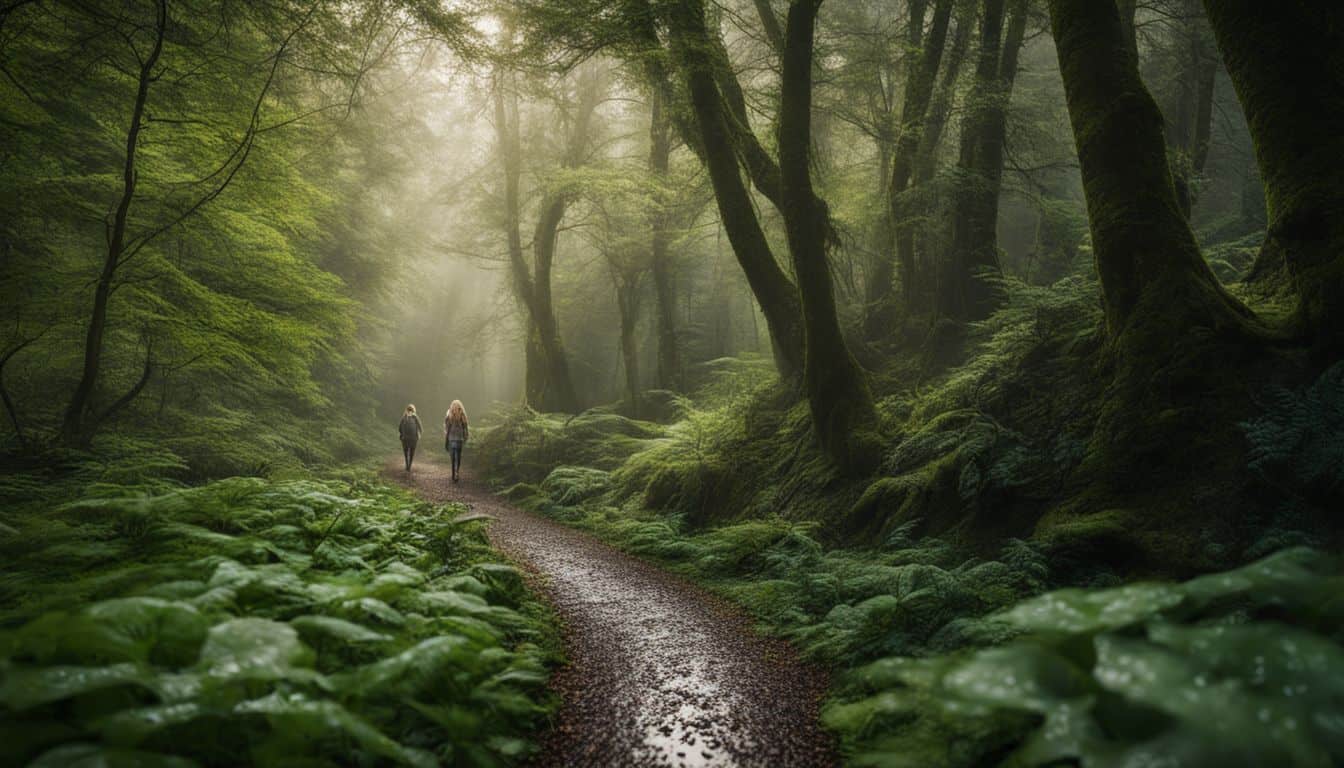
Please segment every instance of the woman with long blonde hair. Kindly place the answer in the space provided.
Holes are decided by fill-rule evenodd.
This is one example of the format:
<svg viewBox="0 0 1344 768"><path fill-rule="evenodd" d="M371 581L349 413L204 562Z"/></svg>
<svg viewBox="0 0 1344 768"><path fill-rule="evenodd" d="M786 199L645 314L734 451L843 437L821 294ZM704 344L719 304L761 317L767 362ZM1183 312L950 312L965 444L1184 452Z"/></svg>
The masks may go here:
<svg viewBox="0 0 1344 768"><path fill-rule="evenodd" d="M468 420L463 405L460 400L453 400L445 416L444 424L445 446L450 454L453 482L458 482L463 444L468 440Z"/></svg>
<svg viewBox="0 0 1344 768"><path fill-rule="evenodd" d="M399 436L402 444L406 471L410 472L416 447L422 432L422 426L413 404L408 404L404 411L399 424Z"/></svg>

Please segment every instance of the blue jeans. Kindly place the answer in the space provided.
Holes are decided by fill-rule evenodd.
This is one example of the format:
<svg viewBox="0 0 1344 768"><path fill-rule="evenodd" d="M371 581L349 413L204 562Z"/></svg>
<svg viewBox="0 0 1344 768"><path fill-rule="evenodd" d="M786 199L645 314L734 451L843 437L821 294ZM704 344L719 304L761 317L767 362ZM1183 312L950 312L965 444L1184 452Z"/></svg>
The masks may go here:
<svg viewBox="0 0 1344 768"><path fill-rule="evenodd" d="M452 472L455 477L459 470L461 462L461 457L463 446L463 441L459 440L448 440L448 449L450 453Z"/></svg>

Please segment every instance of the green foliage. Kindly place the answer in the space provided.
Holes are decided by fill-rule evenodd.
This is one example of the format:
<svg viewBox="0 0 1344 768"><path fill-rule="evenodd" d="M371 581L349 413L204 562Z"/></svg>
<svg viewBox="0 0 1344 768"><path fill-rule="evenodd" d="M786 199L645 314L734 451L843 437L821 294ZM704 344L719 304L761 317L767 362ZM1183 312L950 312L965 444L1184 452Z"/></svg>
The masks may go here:
<svg viewBox="0 0 1344 768"><path fill-rule="evenodd" d="M552 470L541 484L540 489L551 496L559 506L574 506L605 491L608 487L610 474L599 469L580 467L561 466Z"/></svg>
<svg viewBox="0 0 1344 768"><path fill-rule="evenodd" d="M1344 757L1344 743L1338 723L1344 708L1344 691L1338 683L1344 673L1344 614L1337 599L1344 577L1339 559L1314 550L1292 548L1231 572L1197 578L1182 584L1140 583L1107 590L1060 590L1019 604L993 618L1021 637L1008 643L972 653L925 659L885 659L849 675L847 701L829 706L826 720L854 740L858 764L951 766L985 764L1106 766L1147 764L1155 760L1180 766L1335 765Z"/></svg>
<svg viewBox="0 0 1344 768"><path fill-rule="evenodd" d="M1234 240L1218 243L1207 248L1205 255L1210 267L1222 282L1227 283L1239 282L1247 275L1260 251L1266 234L1262 231L1257 231Z"/></svg>
<svg viewBox="0 0 1344 768"><path fill-rule="evenodd" d="M593 410L573 416L562 414L540 414L526 407L502 414L498 423L474 442L476 453L482 463L496 467L508 467L507 473L497 477L515 482L542 482L557 465L579 466L608 471L620 465L630 455L638 452L664 435L663 427L651 423L633 420L620 415Z"/></svg>
<svg viewBox="0 0 1344 768"><path fill-rule="evenodd" d="M371 425L376 300L388 283L398 224L360 210L389 207L376 195L387 183L367 166L396 178L395 150L365 148L360 130L376 117L337 121L336 105L375 104L368 85L388 62L369 62L369 50L392 48L409 21L406 11L385 5L336 9L281 2L232 7L213 0L186 0L169 5L164 47L149 84L135 162L135 191L127 210L126 247L114 276L99 376L89 411L96 416L129 391L150 362L148 385L103 430L157 439L195 480L240 474L289 475L306 467L329 466L366 455L369 446L358 435ZM4 78L0 82L0 141L7 149L0 171L0 307L0 355L28 342L4 367L4 382L27 440L20 440L8 417L0 421L0 451L51 443L82 366L94 284L107 256L111 223L123 193L123 167L140 66L154 39L156 3L95 4L58 2L15 6L5 12ZM412 9L442 31L462 27L458 13ZM114 437L94 444L99 453L116 451ZM414 142L415 133L374 130L382 138L393 133Z"/></svg>
<svg viewBox="0 0 1344 768"><path fill-rule="evenodd" d="M1262 478L1295 496L1323 506L1338 498L1344 490L1344 363L1336 363L1322 374L1314 383L1297 391L1276 388L1268 391L1263 398L1263 413L1241 425L1250 445L1249 468Z"/></svg>
<svg viewBox="0 0 1344 768"><path fill-rule="evenodd" d="M1114 572L1031 536L1042 511L1060 500L1069 475L1084 457L1099 386L1090 374L1101 342L1094 282L1072 277L1048 289L1009 284L1010 304L967 337L966 359L919 389L893 388L881 403L883 426L891 436L881 476L848 486L815 463L804 413L758 375L728 366L685 402L684 416L632 453L618 447L617 430L593 431L565 445L564 455L600 457L600 466L565 458L549 466L537 443L512 443L491 455L491 472L515 482L507 496L696 579L744 606L769 631L790 639L807 657L845 671L824 715L854 765L940 766L1069 764L1130 766L1157 755L1175 755L1179 765L1331 764L1340 760L1329 724L1342 704L1331 687L1291 688L1304 678L1337 674L1339 564L1309 550L1293 550L1249 567L1180 584L1142 583L1118 586ZM1328 499L1338 462L1330 451L1338 369L1307 390L1271 393L1265 415L1244 425L1253 443L1252 468L1265 479ZM1235 735L1214 726L1217 701L1245 694L1228 713ZM554 428L552 417L525 415L511 429L535 433ZM862 532L864 549L833 545L855 542L852 531ZM1094 585L1041 594L1062 583ZM1309 728L1312 711L1327 713ZM1267 675L1255 677L1262 656Z"/></svg>
<svg viewBox="0 0 1344 768"><path fill-rule="evenodd" d="M102 484L97 494L60 504L30 503L7 517L0 539L7 565L0 592L0 751L6 764L30 764L187 765L378 763L418 766L508 764L531 749L525 737L546 711L543 688L552 641L516 570L494 561L477 523L456 521L461 507L434 507L382 486L237 478L194 488L145 491Z"/></svg>

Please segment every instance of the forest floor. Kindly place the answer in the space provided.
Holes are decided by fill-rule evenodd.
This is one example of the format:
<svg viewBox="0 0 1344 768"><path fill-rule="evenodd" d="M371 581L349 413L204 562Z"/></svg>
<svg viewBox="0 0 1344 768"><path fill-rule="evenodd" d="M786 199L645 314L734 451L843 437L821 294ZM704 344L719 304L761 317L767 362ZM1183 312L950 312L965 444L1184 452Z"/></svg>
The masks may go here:
<svg viewBox="0 0 1344 768"><path fill-rule="evenodd" d="M431 502L463 502L476 513L490 515L489 536L493 544L534 576L535 586L558 612L568 664L553 677L552 686L562 701L549 733L543 735L539 766L623 766L822 766L836 764L833 740L818 724L818 711L827 691L827 676L821 669L804 663L788 643L756 634L750 618L727 602L651 564L617 550L590 535L509 505L465 470L460 484L452 484L449 467L435 458L417 464L408 476L396 457L384 468L385 476L412 488Z"/></svg>

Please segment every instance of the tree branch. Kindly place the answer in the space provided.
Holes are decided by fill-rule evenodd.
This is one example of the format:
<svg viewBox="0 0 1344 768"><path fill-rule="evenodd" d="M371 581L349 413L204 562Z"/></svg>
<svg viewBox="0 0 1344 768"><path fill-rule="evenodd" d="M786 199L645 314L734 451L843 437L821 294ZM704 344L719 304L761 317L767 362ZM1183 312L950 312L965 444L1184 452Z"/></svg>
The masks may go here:
<svg viewBox="0 0 1344 768"><path fill-rule="evenodd" d="M250 155L260 128L260 117L263 104L272 86L285 52L293 40L309 23L319 5L315 3L300 22L284 39L272 58L271 67L254 103L248 127L242 139L230 155L219 168L200 180L204 182L225 173L224 177L216 186L171 220L148 232L135 238L124 250L124 254L117 262L118 267L128 262L154 239L185 221L223 193L231 183Z"/></svg>
<svg viewBox="0 0 1344 768"><path fill-rule="evenodd" d="M141 376L133 386L98 416L94 420L90 427L91 432L95 431L107 420L129 404L141 393L152 377L155 368L152 337L147 337L145 363Z"/></svg>

